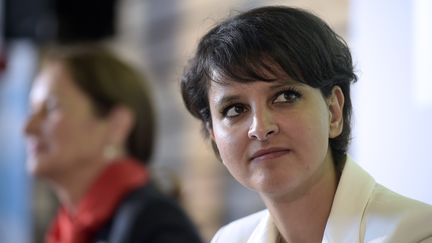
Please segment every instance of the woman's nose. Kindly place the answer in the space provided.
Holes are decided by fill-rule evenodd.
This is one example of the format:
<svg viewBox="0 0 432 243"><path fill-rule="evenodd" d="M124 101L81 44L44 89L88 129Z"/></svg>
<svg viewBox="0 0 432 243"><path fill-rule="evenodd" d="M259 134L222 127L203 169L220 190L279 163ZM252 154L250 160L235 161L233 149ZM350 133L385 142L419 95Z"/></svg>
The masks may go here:
<svg viewBox="0 0 432 243"><path fill-rule="evenodd" d="M277 134L279 131L279 127L270 111L261 111L259 112L255 112L254 116L253 117L251 125L248 132L248 137L251 139L255 139L260 141L264 141L268 139L272 136Z"/></svg>

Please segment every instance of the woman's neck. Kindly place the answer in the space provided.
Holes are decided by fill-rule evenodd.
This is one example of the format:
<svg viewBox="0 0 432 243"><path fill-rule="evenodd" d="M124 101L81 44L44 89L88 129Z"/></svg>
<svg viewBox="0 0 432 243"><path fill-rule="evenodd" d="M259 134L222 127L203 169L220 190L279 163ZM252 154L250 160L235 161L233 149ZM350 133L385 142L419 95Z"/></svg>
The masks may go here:
<svg viewBox="0 0 432 243"><path fill-rule="evenodd" d="M59 176L50 180L50 183L53 187L55 193L57 197L65 209L71 214L75 214L78 208L79 203L91 185L96 179L104 168L109 164L105 162L100 160L98 161L93 161L87 164L87 166L78 168L70 173Z"/></svg>
<svg viewBox="0 0 432 243"><path fill-rule="evenodd" d="M267 197L262 195L264 202L269 210L275 224L282 238L282 242L288 242L292 243L299 242L321 242L325 228L331 209L338 182L340 176L335 169L331 159L330 162L324 163L323 173L316 175L308 186L304 188L302 192L296 192L291 195L283 197Z"/></svg>

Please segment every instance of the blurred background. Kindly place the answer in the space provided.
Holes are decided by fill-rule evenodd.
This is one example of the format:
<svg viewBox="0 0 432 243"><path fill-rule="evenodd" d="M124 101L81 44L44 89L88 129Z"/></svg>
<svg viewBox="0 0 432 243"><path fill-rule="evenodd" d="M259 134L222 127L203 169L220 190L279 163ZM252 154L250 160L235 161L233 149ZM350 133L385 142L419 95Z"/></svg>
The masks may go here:
<svg viewBox="0 0 432 243"><path fill-rule="evenodd" d="M204 238L208 240L222 224L261 209L263 205L255 194L243 188L231 178L221 164L213 156L209 143L201 137L200 124L186 113L179 94L179 78L200 37L220 19L251 8L266 5L284 5L301 7L311 11L327 21L332 28L347 40L352 50L359 81L353 88L354 131L350 154L382 184L404 195L432 204L431 154L432 122L432 82L429 72L432 68L432 0L290 0L280 1L234 0L230 1L210 0L95 0L91 1L77 0L0 0L0 123L0 242L26 243L41 242L41 237L56 207L56 201L43 183L32 179L26 174L24 140L21 132L27 113L27 96L36 68L40 47L48 42L100 41L106 43L145 74L152 86L159 121L157 146L153 169L162 188L167 191L179 191L180 201L199 228Z"/></svg>

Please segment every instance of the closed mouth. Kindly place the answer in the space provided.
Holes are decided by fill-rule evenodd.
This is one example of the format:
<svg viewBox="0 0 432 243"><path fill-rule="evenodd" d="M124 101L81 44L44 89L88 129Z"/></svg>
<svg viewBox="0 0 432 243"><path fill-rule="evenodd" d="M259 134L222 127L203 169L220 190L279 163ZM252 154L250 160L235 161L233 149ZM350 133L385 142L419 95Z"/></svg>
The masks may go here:
<svg viewBox="0 0 432 243"><path fill-rule="evenodd" d="M27 144L27 148L30 153L34 154L42 152L45 148L45 147L42 143L36 142L31 142Z"/></svg>
<svg viewBox="0 0 432 243"><path fill-rule="evenodd" d="M265 149L259 150L253 154L250 158L250 161L255 161L262 160L273 159L284 155L291 152L291 150L290 149L282 148L268 148L270 149Z"/></svg>

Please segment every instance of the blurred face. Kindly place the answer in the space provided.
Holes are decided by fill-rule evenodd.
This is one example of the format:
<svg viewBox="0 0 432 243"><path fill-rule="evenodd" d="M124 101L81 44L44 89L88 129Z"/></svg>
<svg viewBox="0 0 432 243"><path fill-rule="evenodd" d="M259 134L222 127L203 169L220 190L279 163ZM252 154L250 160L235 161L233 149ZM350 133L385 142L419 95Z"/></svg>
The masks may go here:
<svg viewBox="0 0 432 243"><path fill-rule="evenodd" d="M75 84L68 72L61 64L50 64L45 66L36 78L30 94L30 100L31 114L28 118L25 129L25 133L28 141L28 166L30 170L34 175L52 179L75 173L100 160L104 143L105 136L107 129L106 121L97 117L94 113L91 101Z"/></svg>
<svg viewBox="0 0 432 243"><path fill-rule="evenodd" d="M304 193L311 186L317 183L324 176L334 174L334 168L329 145L329 138L340 134L342 127L342 115L343 95L338 87L334 89L331 97L325 99L319 89L297 82L290 81L287 77L273 82L261 82L241 83L229 81L224 84L212 82L209 89L209 102L213 126L208 128L211 136L217 146L224 164L233 176L243 185L264 194L276 196Z"/></svg>

